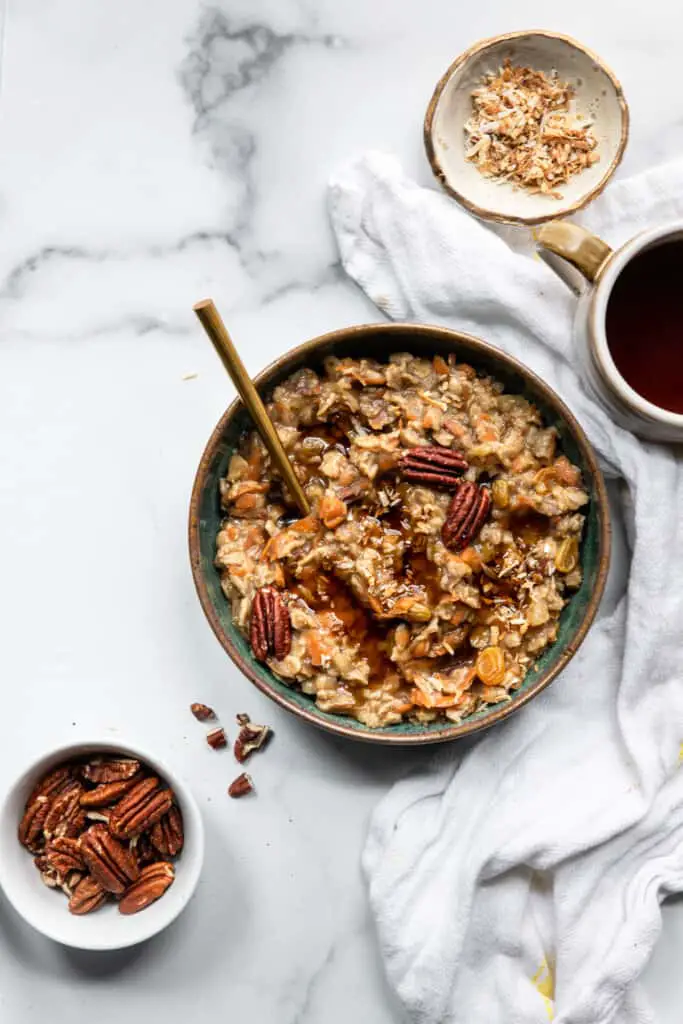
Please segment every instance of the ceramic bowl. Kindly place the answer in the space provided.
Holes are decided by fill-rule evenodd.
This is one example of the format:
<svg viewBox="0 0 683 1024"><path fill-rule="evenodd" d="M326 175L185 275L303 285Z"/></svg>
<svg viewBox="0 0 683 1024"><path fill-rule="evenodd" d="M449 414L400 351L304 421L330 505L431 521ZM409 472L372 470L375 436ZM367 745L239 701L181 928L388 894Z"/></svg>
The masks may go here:
<svg viewBox="0 0 683 1024"><path fill-rule="evenodd" d="M181 913L195 891L202 867L204 852L204 829L199 809L187 785L166 765L146 750L117 743L95 741L60 748L29 765L9 790L0 809L0 885L12 906L34 928L48 937L67 946L89 950L113 950L131 946L150 938L163 930ZM185 841L181 855L173 862L177 873L174 882L161 898L144 910L129 916L120 915L115 904L111 903L88 915L76 916L68 913L66 896L44 886L30 854L17 840L17 828L23 814L25 802L35 783L51 768L65 761L91 753L120 753L140 759L155 770L173 789L183 817Z"/></svg>
<svg viewBox="0 0 683 1024"><path fill-rule="evenodd" d="M581 550L584 580L562 613L558 638L541 656L511 700L477 712L459 723L437 722L426 724L404 723L383 729L372 729L348 717L319 710L311 698L286 685L252 655L248 642L232 622L230 606L223 594L214 562L216 536L220 526L219 481L224 475L242 434L252 426L240 402L234 402L219 421L202 455L192 491L189 522L189 545L192 571L201 605L219 642L245 676L276 703L306 721L335 734L381 744L414 745L445 741L470 734L509 717L545 688L570 660L590 628L603 592L610 556L610 521L604 482L594 453L579 424L559 397L538 377L520 363L477 338L437 326L385 323L350 327L320 336L290 351L262 371L254 381L260 393L267 396L275 386L301 367L321 368L326 356L362 356L385 360L393 353L408 352L429 357L451 353L502 382L509 392L525 394L539 408L547 425L556 426L563 451L581 468L590 499Z"/></svg>
<svg viewBox="0 0 683 1024"><path fill-rule="evenodd" d="M502 223L536 224L558 217L565 217L585 205L602 191L621 160L628 137L629 114L621 86L609 68L593 53L569 37L544 31L522 31L483 40L460 55L450 66L437 85L427 110L424 125L424 137L428 158L435 176L450 194L475 215ZM466 159L464 126L472 112L472 93L486 73L496 71L508 57L514 65L526 65L549 74L554 71L575 89L574 101L577 113L592 120L598 143L599 161L560 186L561 199L532 193L511 184L484 177L474 164Z"/></svg>

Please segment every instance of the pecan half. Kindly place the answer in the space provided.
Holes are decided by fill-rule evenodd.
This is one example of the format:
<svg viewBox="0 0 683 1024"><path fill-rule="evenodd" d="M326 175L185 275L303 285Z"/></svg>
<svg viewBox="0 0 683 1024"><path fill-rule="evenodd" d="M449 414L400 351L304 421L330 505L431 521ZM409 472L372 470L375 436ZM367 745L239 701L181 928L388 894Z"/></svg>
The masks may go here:
<svg viewBox="0 0 683 1024"><path fill-rule="evenodd" d="M250 642L254 656L262 662L270 655L280 661L289 654L291 647L291 620L289 611L284 603L280 594L274 587L266 586L257 591L253 601L250 628Z"/></svg>
<svg viewBox="0 0 683 1024"><path fill-rule="evenodd" d="M92 790L85 791L80 798L80 806L87 809L94 809L106 807L115 803L126 793L136 785L139 780L134 777L127 780L100 784Z"/></svg>
<svg viewBox="0 0 683 1024"><path fill-rule="evenodd" d="M35 786L26 803L27 808L39 796L53 797L63 790L72 779L72 772L70 766L58 766L40 779Z"/></svg>
<svg viewBox="0 0 683 1024"><path fill-rule="evenodd" d="M96 784L119 782L133 778L141 770L141 763L136 759L121 757L97 757L89 761L81 770L82 777L88 782Z"/></svg>
<svg viewBox="0 0 683 1024"><path fill-rule="evenodd" d="M240 798L252 792L254 788L252 778L246 773L242 773L228 786L228 795L233 798Z"/></svg>
<svg viewBox="0 0 683 1024"><path fill-rule="evenodd" d="M449 548L456 551L462 550L468 546L476 536L487 518L491 502L489 490L472 482L460 483L451 503L442 530L443 543Z"/></svg>
<svg viewBox="0 0 683 1024"><path fill-rule="evenodd" d="M151 828L170 808L173 800L173 792L168 788L160 788L160 780L154 776L142 780L115 805L109 819L109 828L112 834L119 838L131 838Z"/></svg>
<svg viewBox="0 0 683 1024"><path fill-rule="evenodd" d="M45 819L43 827L47 837L54 835L64 836L69 832L73 832L75 826L85 821L84 815L80 808L80 800L83 790L81 783L73 779L52 801L50 809Z"/></svg>
<svg viewBox="0 0 683 1024"><path fill-rule="evenodd" d="M212 749L219 749L224 748L227 744L227 737L223 728L219 727L209 732L206 737L207 742Z"/></svg>
<svg viewBox="0 0 683 1024"><path fill-rule="evenodd" d="M253 752L263 747L272 735L272 730L268 726L252 724L247 715L238 715L238 720L242 726L234 745L234 755L239 763L245 763Z"/></svg>
<svg viewBox="0 0 683 1024"><path fill-rule="evenodd" d="M35 798L27 808L20 822L18 829L18 840L33 853L38 853L45 846L45 838L43 829L45 820L50 810L51 802L49 797L41 795Z"/></svg>
<svg viewBox="0 0 683 1024"><path fill-rule="evenodd" d="M424 446L411 449L402 454L399 464L400 472L403 478L411 483L449 490L458 487L462 473L467 470L468 464L463 454L457 450L432 446Z"/></svg>
<svg viewBox="0 0 683 1024"><path fill-rule="evenodd" d="M215 719L216 715L213 709L206 705L201 703L191 703L190 708L191 712L196 719L202 722Z"/></svg>
<svg viewBox="0 0 683 1024"><path fill-rule="evenodd" d="M66 876L70 871L84 871L84 863L79 842L76 838L58 837L50 841L45 852L45 863L61 876Z"/></svg>
<svg viewBox="0 0 683 1024"><path fill-rule="evenodd" d="M184 834L182 817L178 807L174 804L169 810L151 829L149 836L152 845L162 856L177 856L182 849L184 841Z"/></svg>
<svg viewBox="0 0 683 1024"><path fill-rule="evenodd" d="M97 881L89 875L85 875L76 886L69 900L68 908L71 913L77 915L83 915L99 909L106 901L107 893Z"/></svg>
<svg viewBox="0 0 683 1024"><path fill-rule="evenodd" d="M128 915L141 911L161 897L174 881L175 875L173 865L165 861L160 861L146 866L141 870L139 878L127 889L119 903L119 912Z"/></svg>
<svg viewBox="0 0 683 1024"><path fill-rule="evenodd" d="M80 849L82 857L92 876L104 889L115 894L122 894L131 882L135 881L140 874L136 859L127 846L111 836L105 825L95 824L83 834L80 840Z"/></svg>

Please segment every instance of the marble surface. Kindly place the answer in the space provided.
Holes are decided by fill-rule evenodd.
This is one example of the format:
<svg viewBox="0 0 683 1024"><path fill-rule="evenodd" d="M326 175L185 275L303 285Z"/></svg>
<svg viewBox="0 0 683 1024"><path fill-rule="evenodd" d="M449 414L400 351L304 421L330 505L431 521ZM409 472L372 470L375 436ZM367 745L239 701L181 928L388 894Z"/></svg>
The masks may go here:
<svg viewBox="0 0 683 1024"><path fill-rule="evenodd" d="M430 181L421 143L421 118L433 84L455 54L481 36L530 25L560 29L583 39L612 64L625 86L634 121L624 172L679 151L683 128L677 97L681 10L672 3L623 1L617 21L605 5L579 0L560 13L535 0L457 6L444 0L229 0L205 6L191 0L11 0L5 13L0 102L0 536L3 708L0 751L0 790L32 756L68 740L104 736L143 742L187 776L205 814L208 848L203 881L189 909L164 935L135 950L110 955L69 952L34 934L0 899L0 1006L4 1020L25 1024L47 1018L180 1022L220 1018L283 1024L402 1021L384 981L363 893L358 860L368 812L396 777L426 762L426 754L376 751L333 740L300 725L260 697L226 660L203 618L190 579L185 536L189 489L203 445L232 392L190 312L195 299L213 295L254 372L288 346L327 329L379 316L340 271L325 212L325 181L337 163L370 145L395 151L419 180ZM277 735L268 755L253 764L258 796L238 805L224 795L235 769L230 755L210 752L187 708L192 699L214 704L229 725L238 710L273 724ZM680 1021L682 912L675 906L666 909L664 935L646 977L662 1023Z"/></svg>

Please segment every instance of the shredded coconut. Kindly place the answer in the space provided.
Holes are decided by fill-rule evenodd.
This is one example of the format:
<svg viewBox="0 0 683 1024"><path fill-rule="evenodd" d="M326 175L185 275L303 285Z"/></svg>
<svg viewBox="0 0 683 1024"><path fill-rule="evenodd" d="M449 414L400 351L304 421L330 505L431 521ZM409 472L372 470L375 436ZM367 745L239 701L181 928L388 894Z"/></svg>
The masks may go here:
<svg viewBox="0 0 683 1024"><path fill-rule="evenodd" d="M597 141L590 121L570 111L574 90L570 85L559 80L556 71L549 75L527 67L515 66L507 59L498 72L485 75L480 86L472 92L473 114L466 124L466 155L485 176L509 181L534 193L543 193L555 198L562 198L557 186L567 183L570 177L598 162Z"/></svg>

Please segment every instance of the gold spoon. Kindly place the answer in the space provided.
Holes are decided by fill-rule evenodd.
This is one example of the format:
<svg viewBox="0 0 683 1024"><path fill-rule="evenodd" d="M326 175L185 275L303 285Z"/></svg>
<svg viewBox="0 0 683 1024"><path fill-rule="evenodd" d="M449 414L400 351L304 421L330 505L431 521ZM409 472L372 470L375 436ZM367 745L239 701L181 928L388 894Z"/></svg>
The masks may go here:
<svg viewBox="0 0 683 1024"><path fill-rule="evenodd" d="M232 380L243 403L249 413L260 436L275 465L303 516L310 515L310 504L299 482L274 426L251 380L216 307L211 299L204 299L194 305L193 309Z"/></svg>

